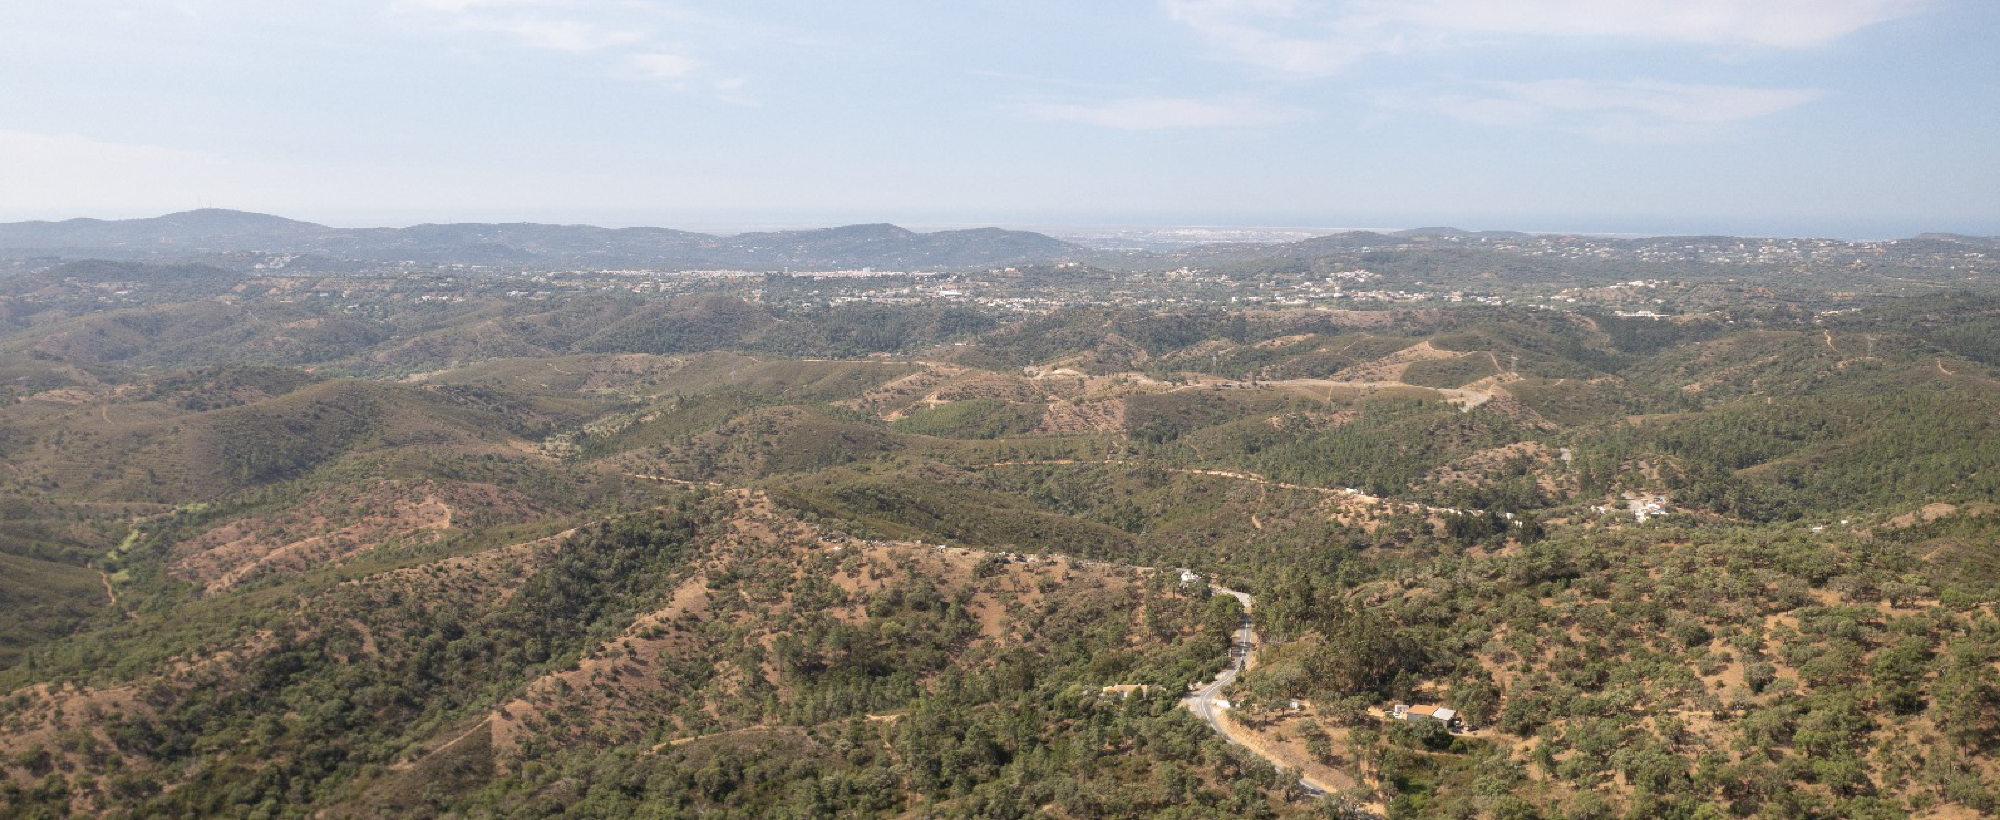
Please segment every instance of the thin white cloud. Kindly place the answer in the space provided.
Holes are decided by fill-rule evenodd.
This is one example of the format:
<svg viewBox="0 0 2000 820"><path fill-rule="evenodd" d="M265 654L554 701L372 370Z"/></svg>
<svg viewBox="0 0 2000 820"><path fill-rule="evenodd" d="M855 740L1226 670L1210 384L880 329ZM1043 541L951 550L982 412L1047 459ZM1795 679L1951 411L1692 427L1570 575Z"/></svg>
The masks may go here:
<svg viewBox="0 0 2000 820"><path fill-rule="evenodd" d="M1269 126L1296 118L1300 112L1254 100L1206 100L1179 98L1144 98L1093 104L1049 103L1020 106L1021 112L1034 119L1079 123L1122 130L1153 130L1247 128Z"/></svg>
<svg viewBox="0 0 2000 820"><path fill-rule="evenodd" d="M650 39L646 31L575 19L553 18L531 15L510 15L468 20L460 24L463 28L506 35L527 47L579 53L638 45Z"/></svg>
<svg viewBox="0 0 2000 820"><path fill-rule="evenodd" d="M1396 23L1447 31L1558 37L1618 37L1712 45L1744 44L1781 48L1804 48L1825 45L1867 27L1921 12L1932 0L1621 0L1612 3L1605 0L1365 0L1357 5L1365 12Z"/></svg>
<svg viewBox="0 0 2000 820"><path fill-rule="evenodd" d="M496 36L508 45L573 54L608 77L656 83L669 89L703 91L731 104L755 104L742 95L747 80L740 75L723 73L685 46L685 42L716 40L715 31L730 28L726 20L689 11L678 4L632 0L392 0L392 9L406 20L435 31L468 32Z"/></svg>
<svg viewBox="0 0 2000 820"><path fill-rule="evenodd" d="M562 4L548 0L400 0L400 5L410 8L449 13L463 13L477 9L498 8L547 7Z"/></svg>
<svg viewBox="0 0 2000 820"><path fill-rule="evenodd" d="M650 52L632 55L627 62L646 79L676 82L686 81L702 67L702 62L684 55L660 52Z"/></svg>
<svg viewBox="0 0 2000 820"><path fill-rule="evenodd" d="M1162 0L1169 17L1186 25L1221 56L1288 76L1311 77L1333 75L1366 57L1498 37L1555 38L1616 38L1710 46L1745 46L1798 49L1825 45L1870 26L1919 13L1938 0L1541 0Z"/></svg>
<svg viewBox="0 0 2000 820"><path fill-rule="evenodd" d="M1095 92L1109 92L1118 90L1122 87L1113 83L1008 71L1000 71L985 69L967 69L965 73L970 76L998 80Z"/></svg>
<svg viewBox="0 0 2000 820"><path fill-rule="evenodd" d="M1296 0L1166 0L1165 4L1171 18L1186 25L1223 55L1285 75L1318 76L1336 73L1371 53L1394 50L1401 45L1392 37L1370 41L1373 26L1366 21L1324 13L1328 10Z"/></svg>
<svg viewBox="0 0 2000 820"><path fill-rule="evenodd" d="M1808 89L1769 89L1714 85L1684 84L1645 80L1622 82L1597 82L1569 79L1534 82L1493 82L1495 88L1531 104L1558 111L1631 110L1672 121L1699 123L1733 122L1766 116L1807 103L1824 95L1823 91Z"/></svg>
<svg viewBox="0 0 2000 820"><path fill-rule="evenodd" d="M1772 89L1718 85L1673 83L1654 80L1604 81L1562 79L1532 82L1492 82L1480 84L1476 92L1435 95L1410 95L1383 101L1394 107L1423 107L1466 121L1489 125L1554 128L1615 142L1672 142L1706 139L1727 134L1732 126L1786 111L1822 98L1826 92L1814 89Z"/></svg>

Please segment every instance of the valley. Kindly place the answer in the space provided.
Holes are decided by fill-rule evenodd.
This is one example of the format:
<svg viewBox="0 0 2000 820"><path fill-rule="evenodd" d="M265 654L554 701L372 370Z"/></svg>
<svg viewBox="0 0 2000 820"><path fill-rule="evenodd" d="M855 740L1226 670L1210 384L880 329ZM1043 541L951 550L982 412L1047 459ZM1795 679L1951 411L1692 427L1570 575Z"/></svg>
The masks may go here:
<svg viewBox="0 0 2000 820"><path fill-rule="evenodd" d="M1808 283L1739 301L1719 266L1852 264L1855 248L1773 244L1751 255L1714 242L1670 259L1660 243L1596 243L1581 256L1554 239L1393 237L1163 250L1073 263L1077 249L997 236L1053 257L817 279L764 269L695 277L654 270L637 292L601 272L563 278L533 259L510 269L380 276L303 257L280 270L241 270L230 258L15 261L0 276L0 817L1010 817L1975 817L2000 811L2000 560L1999 301L1977 289L1917 295ZM1422 267L1425 281L1465 293L1441 259L1513 278L1488 301L1246 300L1363 261L1387 278ZM1711 266L1709 283L1632 287L1637 263ZM1446 705L1463 719L1459 731L1391 717L1395 704ZM1911 249L1875 248L1868 255L1923 269ZM908 251L930 241L879 231Z"/></svg>

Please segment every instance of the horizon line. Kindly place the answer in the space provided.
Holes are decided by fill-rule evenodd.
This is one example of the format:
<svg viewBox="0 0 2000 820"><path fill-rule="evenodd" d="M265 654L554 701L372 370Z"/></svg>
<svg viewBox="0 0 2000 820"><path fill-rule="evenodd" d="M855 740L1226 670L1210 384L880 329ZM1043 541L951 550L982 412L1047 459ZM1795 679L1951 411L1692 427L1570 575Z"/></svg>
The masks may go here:
<svg viewBox="0 0 2000 820"><path fill-rule="evenodd" d="M1985 239L2000 238L2000 234L1966 230L1781 232L1764 231L1732 232L1683 226L1679 229L1545 228L1462 228L1451 219L1413 220L1410 227L1383 227L1379 221L1370 226L1358 220L1322 221L1277 218L1269 221L1232 221L1207 215L1185 219L1132 215L1123 219L1106 216L1064 218L1054 215L983 220L958 218L860 219L765 211L762 215L723 216L728 210L677 220L629 216L619 220L583 216L569 221L505 218L405 221L384 216L373 217L377 224L352 224L366 218L302 219L268 211L206 206L145 216L18 218L0 224L59 224L72 221L129 222L208 212L279 218L336 230L398 230L427 225L529 225L615 229L653 228L724 234L816 230L883 224L920 232L994 228L1037 232L1053 236L1091 231L1165 231L1180 230L1297 232L1320 236L1354 232L1394 233L1427 230L1453 230L1471 233L1515 233L1533 236L1583 236L1618 239L1637 239L1684 236L1714 236L1767 239L1826 239L1853 242L1898 241L1936 233Z"/></svg>

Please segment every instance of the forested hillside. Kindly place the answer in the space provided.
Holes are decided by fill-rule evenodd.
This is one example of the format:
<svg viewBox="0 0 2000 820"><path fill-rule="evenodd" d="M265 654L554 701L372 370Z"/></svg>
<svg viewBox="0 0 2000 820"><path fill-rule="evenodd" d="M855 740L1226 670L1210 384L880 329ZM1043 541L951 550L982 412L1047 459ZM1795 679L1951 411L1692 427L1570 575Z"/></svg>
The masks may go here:
<svg viewBox="0 0 2000 820"><path fill-rule="evenodd" d="M1192 818L1197 817L1973 817L2000 813L2000 394L1993 300L1963 293L1813 311L1799 306L1636 315L1484 303L1373 310L1084 302L1008 311L960 302L786 301L787 277L713 293L564 292L340 302L210 269L88 263L0 279L0 817ZM1228 744L1179 701L1224 668L1242 608L1210 584L1248 592L1260 645L1225 697L1251 748ZM1007 274L1125 288L1137 275L1064 267ZM1461 731L1390 717L1394 704L1445 704L1463 717ZM1301 788L1299 772L1340 785L1328 796Z"/></svg>

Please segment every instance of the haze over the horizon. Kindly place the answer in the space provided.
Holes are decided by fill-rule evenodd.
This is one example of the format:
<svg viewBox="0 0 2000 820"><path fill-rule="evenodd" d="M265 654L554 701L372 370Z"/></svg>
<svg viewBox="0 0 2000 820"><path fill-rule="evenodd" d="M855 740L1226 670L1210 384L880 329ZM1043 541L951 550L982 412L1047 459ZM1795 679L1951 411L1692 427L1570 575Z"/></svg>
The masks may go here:
<svg viewBox="0 0 2000 820"><path fill-rule="evenodd" d="M575 0L349 0L301 5L218 0L9 4L0 25L0 220L140 217L199 207L239 208L342 226L458 221L524 221L685 227L893 222L908 224L1454 225L1483 229L1884 237L1931 230L2000 235L2000 60L1993 59L2000 5L1976 0L1177 0L1116 4L756 4Z"/></svg>

